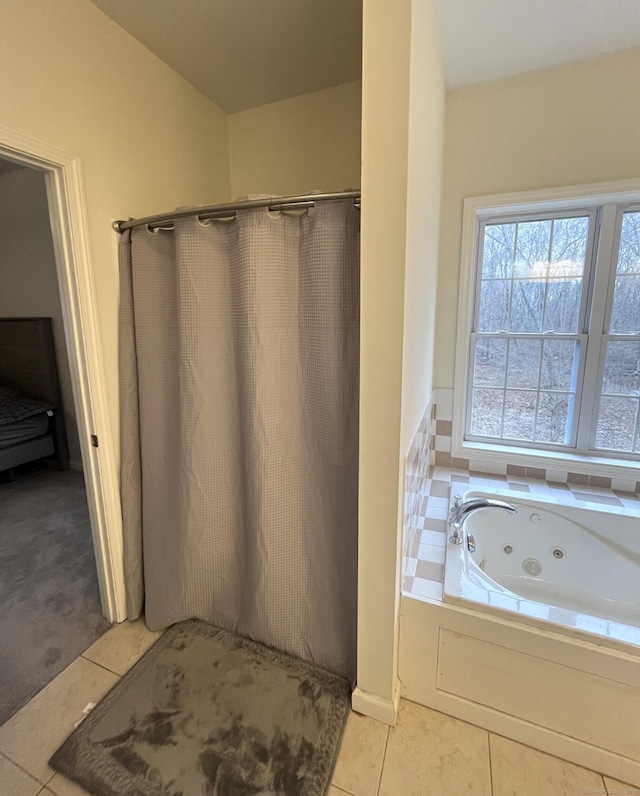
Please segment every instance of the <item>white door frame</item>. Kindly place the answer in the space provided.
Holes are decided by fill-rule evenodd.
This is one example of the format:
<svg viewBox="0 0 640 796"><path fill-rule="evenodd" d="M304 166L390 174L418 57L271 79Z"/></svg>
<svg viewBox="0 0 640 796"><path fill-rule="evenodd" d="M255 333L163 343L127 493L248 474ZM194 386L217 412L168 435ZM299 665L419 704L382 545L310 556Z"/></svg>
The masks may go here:
<svg viewBox="0 0 640 796"><path fill-rule="evenodd" d="M37 169L45 174L50 217L65 335L82 457L100 593L103 613L110 622L119 622L126 619L121 506L118 474L111 428L109 421L102 350L98 329L98 317L88 240L81 161L78 157L0 126L0 157ZM91 436L96 436L99 447L92 447Z"/></svg>

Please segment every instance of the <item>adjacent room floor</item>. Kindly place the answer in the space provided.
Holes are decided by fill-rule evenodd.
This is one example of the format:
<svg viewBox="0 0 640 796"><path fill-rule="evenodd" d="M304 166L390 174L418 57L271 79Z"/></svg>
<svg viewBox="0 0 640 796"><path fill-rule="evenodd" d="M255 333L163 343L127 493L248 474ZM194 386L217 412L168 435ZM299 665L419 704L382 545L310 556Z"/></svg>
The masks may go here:
<svg viewBox="0 0 640 796"><path fill-rule="evenodd" d="M640 793L637 789L410 702L403 701L397 726L391 729L377 721L355 714L350 716L328 796L456 796L462 792L479 796L577 796L582 793ZM149 632L139 620L114 626L0 729L0 779L10 796L83 796L86 792L50 768L46 762L83 716L83 710L89 702L97 702L128 670L160 634Z"/></svg>
<svg viewBox="0 0 640 796"><path fill-rule="evenodd" d="M41 468L26 470L14 483L0 482L0 640L0 725L5 722L107 630L110 624L102 617L84 480L82 473Z"/></svg>

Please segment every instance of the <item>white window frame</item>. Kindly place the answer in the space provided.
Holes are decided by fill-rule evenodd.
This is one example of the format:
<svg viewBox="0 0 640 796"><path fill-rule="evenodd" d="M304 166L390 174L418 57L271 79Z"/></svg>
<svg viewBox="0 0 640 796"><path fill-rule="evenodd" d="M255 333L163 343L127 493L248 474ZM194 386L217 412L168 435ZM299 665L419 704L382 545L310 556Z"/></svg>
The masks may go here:
<svg viewBox="0 0 640 796"><path fill-rule="evenodd" d="M597 256L606 251L617 254L616 237L618 215L623 211L613 205L636 206L640 204L640 179L468 198L464 199L453 403L452 456L470 459L477 463L510 464L591 474L605 474L611 477L640 479L640 463L636 454L608 456L606 451L586 454L562 448L540 448L518 443L510 444L465 439L468 407L473 323L476 304L477 259L481 228L491 217L542 213L593 212L596 208L604 206L598 219ZM591 330L581 370L592 376L604 365L601 353L606 336L598 333L611 310L612 281L615 277L614 268L601 268L595 272L595 280L591 287L596 300L591 310ZM577 441L578 447L588 448L594 439L587 439L585 429L595 434L595 419L599 399L592 385L585 384L587 394L592 394L593 400L582 404L581 436ZM591 418L584 423L585 412Z"/></svg>

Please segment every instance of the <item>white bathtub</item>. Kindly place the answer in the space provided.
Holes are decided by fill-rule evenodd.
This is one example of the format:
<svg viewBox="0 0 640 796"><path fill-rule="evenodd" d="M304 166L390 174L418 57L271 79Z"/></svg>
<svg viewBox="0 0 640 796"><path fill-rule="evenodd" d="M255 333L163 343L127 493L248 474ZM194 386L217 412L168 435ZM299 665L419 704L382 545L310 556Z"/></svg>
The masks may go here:
<svg viewBox="0 0 640 796"><path fill-rule="evenodd" d="M597 636L616 646L621 643L640 646L640 517L634 511L588 504L587 508L563 505L543 496L517 496L505 490L483 488L466 491L463 501L474 497L496 497L514 505L519 512L516 516L492 507L469 514L463 525L463 545L447 543L444 585L444 601L514 618L536 625L549 624L565 628L573 635ZM469 535L475 540L475 553L468 550Z"/></svg>
<svg viewBox="0 0 640 796"><path fill-rule="evenodd" d="M446 544L444 603L410 594L402 595L400 613L399 675L406 698L553 755L602 772L621 782L640 783L640 512L598 505L566 506L542 497L476 486L463 494L463 499L480 496L497 497L518 507L515 516L493 508L473 512L464 523L464 545ZM476 551L471 555L466 546L468 533L475 537Z"/></svg>

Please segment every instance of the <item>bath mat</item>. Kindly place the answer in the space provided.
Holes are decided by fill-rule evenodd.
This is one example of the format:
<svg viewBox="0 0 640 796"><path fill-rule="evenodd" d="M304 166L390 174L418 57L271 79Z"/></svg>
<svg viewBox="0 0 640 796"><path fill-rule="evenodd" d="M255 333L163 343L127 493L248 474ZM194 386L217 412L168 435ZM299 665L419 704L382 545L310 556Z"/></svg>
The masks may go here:
<svg viewBox="0 0 640 796"><path fill-rule="evenodd" d="M195 619L172 626L97 706L53 756L49 764L96 796L323 796L327 789L349 709L350 688L347 681L322 669Z"/></svg>

